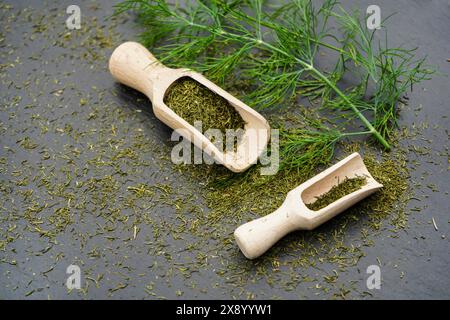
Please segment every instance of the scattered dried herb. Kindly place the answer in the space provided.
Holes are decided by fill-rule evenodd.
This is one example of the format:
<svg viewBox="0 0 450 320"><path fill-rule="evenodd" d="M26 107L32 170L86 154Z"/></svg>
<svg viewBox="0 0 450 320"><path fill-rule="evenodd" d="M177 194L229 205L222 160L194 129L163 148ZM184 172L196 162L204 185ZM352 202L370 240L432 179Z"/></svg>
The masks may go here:
<svg viewBox="0 0 450 320"><path fill-rule="evenodd" d="M358 177L354 178L347 178L343 181L334 186L327 192L321 195L317 196L315 201L311 203L307 203L306 206L310 209L316 211L326 207L327 206L332 203L346 195L347 195L358 190L365 185L367 181L366 177Z"/></svg>

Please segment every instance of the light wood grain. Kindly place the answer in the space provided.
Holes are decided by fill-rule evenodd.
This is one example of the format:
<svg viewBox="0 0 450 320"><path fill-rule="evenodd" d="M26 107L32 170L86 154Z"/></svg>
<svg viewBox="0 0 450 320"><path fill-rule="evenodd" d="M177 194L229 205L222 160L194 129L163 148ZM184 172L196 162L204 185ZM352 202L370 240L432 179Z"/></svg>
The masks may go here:
<svg viewBox="0 0 450 320"><path fill-rule="evenodd" d="M281 207L274 212L268 215L242 225L235 230L234 234L237 244L245 256L250 259L256 258L263 254L279 240L287 234L295 230L312 230L335 216L379 189L383 186L373 178L365 166L361 157L358 153L354 153L341 161L290 191ZM358 190L343 197L318 211L314 211L307 208L306 203L311 203L315 201L316 197L326 193L333 187L347 178L353 178L359 176L365 176L368 182Z"/></svg>
<svg viewBox="0 0 450 320"><path fill-rule="evenodd" d="M162 64L143 46L135 42L125 42L115 49L109 61L109 68L112 75L118 81L143 93L151 100L156 117L183 136L218 162L234 172L241 172L255 164L267 145L270 135L270 128L263 116L200 74L187 69L174 69L166 67ZM227 100L230 104L238 112L245 122L245 132L235 152L223 152L219 149L197 129L175 113L163 102L165 93L172 83L182 77L190 77Z"/></svg>

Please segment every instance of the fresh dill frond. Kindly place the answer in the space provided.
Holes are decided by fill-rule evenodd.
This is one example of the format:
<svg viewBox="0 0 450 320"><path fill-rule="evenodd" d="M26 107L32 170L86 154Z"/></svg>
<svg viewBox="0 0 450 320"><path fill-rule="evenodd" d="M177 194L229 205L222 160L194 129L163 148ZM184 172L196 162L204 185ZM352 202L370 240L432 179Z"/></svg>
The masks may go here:
<svg viewBox="0 0 450 320"><path fill-rule="evenodd" d="M326 130L317 131L300 128L293 128L289 129L280 129L280 153L281 165L280 169L293 169L306 171L310 171L321 165L327 165L330 161L334 153L335 144L342 135L336 131Z"/></svg>
<svg viewBox="0 0 450 320"><path fill-rule="evenodd" d="M146 30L140 37L144 44L155 49L157 55L164 63L174 67L189 67L205 74L213 80L223 83L233 75L252 82L254 86L248 93L245 101L253 107L259 109L282 105L299 94L320 101L322 109L334 112L330 120L338 134L331 135L326 131L311 135L305 140L300 137L296 144L303 149L305 141L311 141L327 150L332 150L337 139L354 136L370 135L388 151L391 147L389 139L397 124L399 101L414 84L429 79L434 71L425 64L425 59L415 59L415 49L389 48L386 41L376 41L375 32L367 29L358 12L350 13L341 8L336 0L324 0L320 6L309 0L296 0L283 4L264 4L262 0L233 1L219 0L205 0L189 1L183 5L162 0L126 0L116 6L117 13L129 10L135 11ZM334 66L329 70L321 70L316 66L320 50L331 50L337 57ZM348 132L346 128L364 126L362 131ZM344 76L352 79L351 84L341 85ZM331 28L332 22L337 22L339 28Z"/></svg>

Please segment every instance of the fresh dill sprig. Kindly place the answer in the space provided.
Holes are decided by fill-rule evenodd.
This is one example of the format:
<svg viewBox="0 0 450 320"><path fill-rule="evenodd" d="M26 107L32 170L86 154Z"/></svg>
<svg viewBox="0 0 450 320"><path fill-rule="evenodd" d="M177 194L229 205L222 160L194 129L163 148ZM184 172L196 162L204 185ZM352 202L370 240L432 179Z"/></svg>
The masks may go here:
<svg viewBox="0 0 450 320"><path fill-rule="evenodd" d="M265 108L280 104L300 94L314 100L319 98L322 108L333 111L334 130L321 129L313 134L302 129L298 132L292 132L284 137L288 144L287 158L292 159L289 154L297 149L304 149L306 145L313 146L305 157L320 157L323 150L332 151L337 140L351 136L370 135L386 149L390 149L389 138L392 131L396 126L398 114L397 105L404 95L414 84L430 78L433 70L426 66L424 59L415 59L415 49L389 48L386 41L375 41L375 31L369 31L358 17L358 13L349 13L339 6L336 0L326 0L318 7L310 0L295 0L283 5L263 6L263 0L230 1L222 0L203 0L169 3L163 0L126 0L116 6L116 14L133 9L146 29L141 38L145 45L154 48L163 62L175 67L188 67L204 73L213 80L224 82L228 76L236 74L255 83L255 89L248 93L247 101L255 108ZM330 50L338 55L332 71L321 70L316 66L319 50ZM366 128L362 131L349 132L344 128L360 124ZM353 83L344 88L340 85L344 76L351 76ZM339 29L331 29L331 20L337 21Z"/></svg>

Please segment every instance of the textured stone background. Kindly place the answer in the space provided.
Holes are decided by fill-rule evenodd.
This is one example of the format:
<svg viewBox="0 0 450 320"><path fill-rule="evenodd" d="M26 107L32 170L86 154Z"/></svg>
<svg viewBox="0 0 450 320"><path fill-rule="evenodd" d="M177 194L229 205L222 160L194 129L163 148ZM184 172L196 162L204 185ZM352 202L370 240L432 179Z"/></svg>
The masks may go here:
<svg viewBox="0 0 450 320"><path fill-rule="evenodd" d="M80 152L74 166L82 170L84 162L96 156L89 148L89 143L95 144L96 132L117 131L117 139L124 139L126 145L128 136L141 133L155 144L167 144L171 131L153 117L150 103L137 93L114 82L107 70L107 59L115 46L122 41L136 39L139 29L131 19L105 20L112 12L113 1L2 1L1 18L0 64L6 64L0 70L1 111L0 116L0 156L8 159L8 170L0 179L4 181L19 180L27 177L13 177L14 168L28 170L22 163L25 159L36 171L43 149L23 149L18 141L26 136L37 139L50 155L47 165L65 166L65 152ZM407 0L395 1L379 0L382 16L398 12L388 23L390 43L419 47L418 55L428 55L429 62L437 66L442 74L416 87L410 97L409 111L402 114L401 126L430 124L413 144L430 149L431 157L411 152L410 161L419 161L418 169L412 172L411 182L423 184L418 190L419 202L411 201L410 208L420 206L422 212L411 212L408 229L395 234L385 230L375 237L373 246L363 249L366 255L340 275L337 285L327 295L305 283L290 291L270 287L263 281L248 284L242 291L256 292L256 298L330 298L339 286L351 283L359 289L349 294L348 298L450 298L450 279L448 275L450 224L449 206L448 141L450 89L448 80L450 52L450 6L448 0L434 1ZM163 259L164 253L154 256L146 251L146 234L152 232L143 225L135 241L128 241L132 234L127 229L115 230L113 240L98 235L86 243L81 240L86 231L93 230L97 221L95 215L86 215L79 226L70 226L52 243L35 233L25 233L0 253L0 298L17 298L41 299L120 298L201 298L212 299L239 296L239 290L228 285L226 279L219 277L213 269L197 270L189 280L177 274L177 265ZM193 191L197 186L184 176L175 173L160 160L160 148L146 153L148 167L137 176L149 184L166 183ZM97 289L93 280L82 279L91 285L86 292L73 291L69 294L65 288L66 268L69 264L80 264L84 273L94 278L104 273ZM381 263L383 283L381 290L371 291L372 296L360 294L365 290L366 269L368 265ZM80 4L84 29L67 34L65 8L71 4ZM4 208L21 207L21 198L9 199L3 198L1 214L6 214ZM366 8L370 1L345 1L345 7ZM173 223L169 208L155 208L155 214L168 215L167 223ZM2 219L1 230L5 235L10 225ZM96 37L97 27L106 37L107 41ZM74 132L85 132L78 141L73 138ZM331 266L318 264L317 271L326 270ZM174 269L174 275L167 278L165 270ZM42 136L43 123L51 129ZM431 222L433 216L439 229L435 230ZM96 249L103 258L96 259ZM96 176L95 172L78 173ZM112 120L117 114L117 123ZM156 292L154 297L148 291Z"/></svg>

